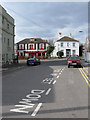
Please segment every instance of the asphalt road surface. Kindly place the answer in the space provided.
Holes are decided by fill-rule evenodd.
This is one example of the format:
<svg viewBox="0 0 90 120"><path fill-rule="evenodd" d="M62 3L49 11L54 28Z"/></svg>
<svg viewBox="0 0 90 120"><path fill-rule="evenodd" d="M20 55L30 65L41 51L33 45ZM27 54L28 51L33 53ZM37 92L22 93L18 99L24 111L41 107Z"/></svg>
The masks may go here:
<svg viewBox="0 0 90 120"><path fill-rule="evenodd" d="M68 68L67 65L67 61L65 60L58 60L56 61L44 61L40 64L42 65L32 66L28 66L25 64L20 67L14 68L10 68L10 69L3 72L2 81L2 98L3 108L2 110L3 114L3 118L88 118L88 87L90 87L89 83L88 72L88 68L72 68L74 67Z"/></svg>

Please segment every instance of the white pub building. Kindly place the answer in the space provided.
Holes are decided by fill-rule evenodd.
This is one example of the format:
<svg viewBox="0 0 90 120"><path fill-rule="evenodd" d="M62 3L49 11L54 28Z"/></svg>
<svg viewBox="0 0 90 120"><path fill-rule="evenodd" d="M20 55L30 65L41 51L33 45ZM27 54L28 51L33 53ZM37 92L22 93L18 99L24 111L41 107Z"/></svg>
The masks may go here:
<svg viewBox="0 0 90 120"><path fill-rule="evenodd" d="M51 56L54 57L58 57L57 54L58 51L63 51L64 54L63 57L66 57L73 54L79 55L79 41L74 39L70 37L65 36L55 42L54 44L55 48Z"/></svg>

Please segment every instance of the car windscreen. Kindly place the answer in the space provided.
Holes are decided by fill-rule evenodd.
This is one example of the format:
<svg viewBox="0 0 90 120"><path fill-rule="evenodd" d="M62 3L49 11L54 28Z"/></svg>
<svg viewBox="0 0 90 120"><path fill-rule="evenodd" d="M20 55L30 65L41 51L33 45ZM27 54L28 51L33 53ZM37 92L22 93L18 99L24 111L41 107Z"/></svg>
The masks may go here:
<svg viewBox="0 0 90 120"><path fill-rule="evenodd" d="M69 60L70 59L79 59L79 57L77 56L70 56Z"/></svg>
<svg viewBox="0 0 90 120"><path fill-rule="evenodd" d="M34 60L34 58L29 58L31 59L27 59L30 60Z"/></svg>

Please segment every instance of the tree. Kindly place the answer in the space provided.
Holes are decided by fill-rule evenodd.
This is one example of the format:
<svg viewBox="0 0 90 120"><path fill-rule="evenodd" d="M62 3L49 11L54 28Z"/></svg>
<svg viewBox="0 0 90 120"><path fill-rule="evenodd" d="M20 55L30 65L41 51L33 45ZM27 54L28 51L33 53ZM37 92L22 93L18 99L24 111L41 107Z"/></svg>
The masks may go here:
<svg viewBox="0 0 90 120"><path fill-rule="evenodd" d="M63 51L58 51L57 54L57 56L61 58L64 54Z"/></svg>
<svg viewBox="0 0 90 120"><path fill-rule="evenodd" d="M54 40L53 39L49 39L49 42L52 47L54 44Z"/></svg>
<svg viewBox="0 0 90 120"><path fill-rule="evenodd" d="M50 56L50 55L53 51L55 47L50 45L49 46L47 50L47 55Z"/></svg>

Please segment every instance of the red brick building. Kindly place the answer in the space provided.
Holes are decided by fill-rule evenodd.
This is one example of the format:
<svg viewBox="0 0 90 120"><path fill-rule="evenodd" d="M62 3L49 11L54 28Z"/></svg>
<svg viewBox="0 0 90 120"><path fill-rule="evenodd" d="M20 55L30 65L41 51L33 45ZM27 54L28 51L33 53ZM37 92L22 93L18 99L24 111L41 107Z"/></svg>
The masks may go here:
<svg viewBox="0 0 90 120"><path fill-rule="evenodd" d="M18 42L17 45L18 58L20 59L21 58L22 59L34 57L41 58L47 58L46 53L47 49L49 45L50 44L46 41L48 40L44 40L40 38L28 38L30 39L25 39Z"/></svg>

